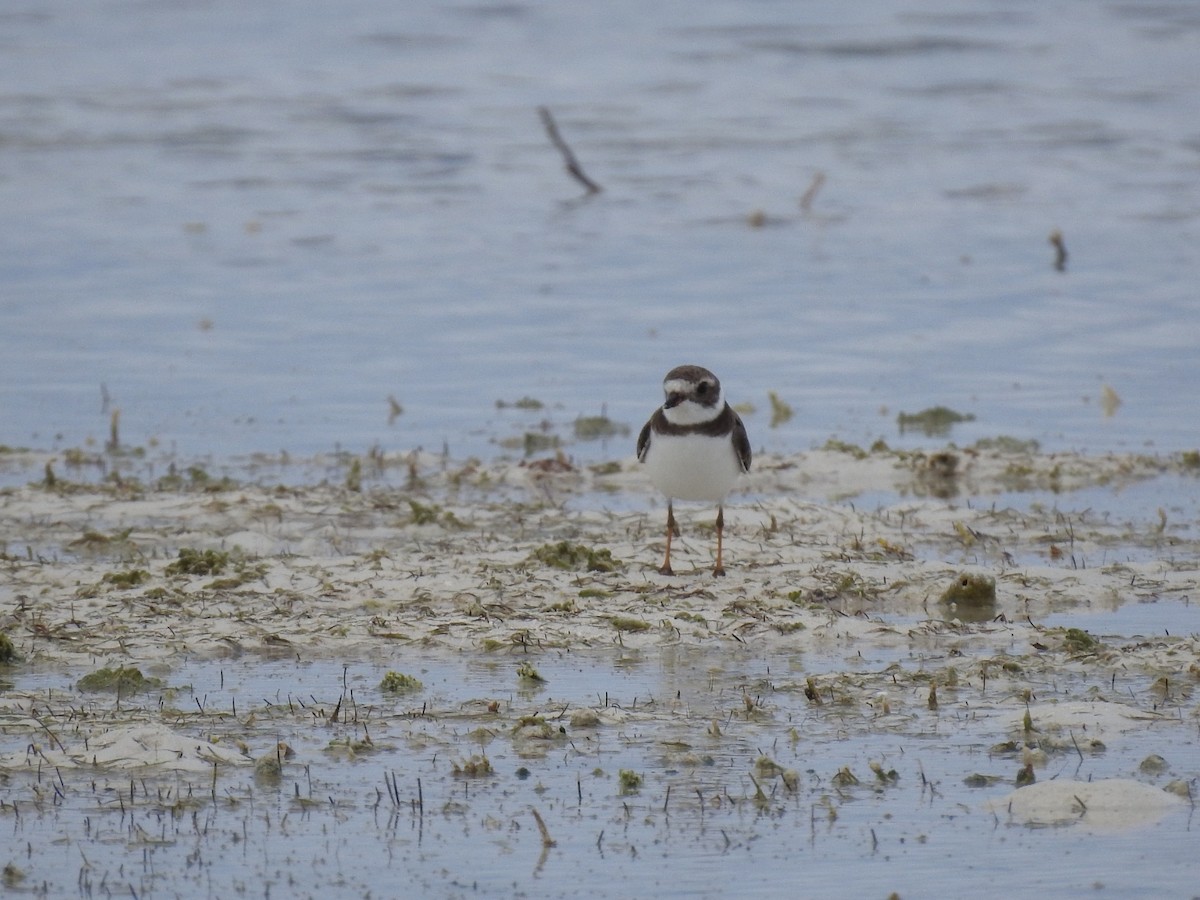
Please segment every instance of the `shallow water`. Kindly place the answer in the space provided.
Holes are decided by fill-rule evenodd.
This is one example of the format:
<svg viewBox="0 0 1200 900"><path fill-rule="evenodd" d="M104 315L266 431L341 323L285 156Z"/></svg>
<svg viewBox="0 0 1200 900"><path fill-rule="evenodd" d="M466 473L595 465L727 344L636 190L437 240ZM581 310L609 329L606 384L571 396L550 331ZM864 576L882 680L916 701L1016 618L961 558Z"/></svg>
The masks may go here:
<svg viewBox="0 0 1200 900"><path fill-rule="evenodd" d="M805 895L1009 895L1014 888L1067 897L1098 885L1119 896L1184 896L1194 885L1187 805L1156 824L1114 835L1071 828L1032 830L987 811L986 803L1009 792L1019 760L987 749L1013 735L1006 725L1020 708L929 711L914 704L872 717L808 703L797 683L821 671L878 672L899 660L890 652L773 655L666 648L659 652L560 653L486 658L406 651L402 659L314 663L280 660L187 661L157 673L169 687L138 699L76 694L70 705L80 717L140 718L162 708L176 731L246 745L256 757L283 740L296 751L277 784L232 766L211 777L84 769L11 775L4 789L11 853L27 887L55 894L135 891L140 896L251 893L327 896L329 892L447 896L512 894L624 896L637 892L668 896ZM1153 751L1185 763L1170 725L1109 737L1103 754L1052 756L1038 779L1136 777L1139 761ZM15 688L58 706L79 673L34 672L18 676ZM398 701L377 688L386 668L418 676L424 690ZM553 726L548 739L520 740L511 730L518 717L536 714ZM572 711L589 706L619 718L591 728L570 723ZM492 774L472 778L452 770L475 754L486 754ZM755 765L761 755L796 773L796 790ZM517 665L532 660L547 682L534 686L513 677ZM624 768L643 776L641 789L622 795L617 774ZM962 780L973 773L1001 776L990 788L967 788ZM845 766L863 783L837 788L831 780ZM544 847L531 810L540 812L555 846ZM871 773L871 761L898 777L885 785ZM70 720L50 724L69 741ZM754 773L766 796L755 801Z"/></svg>
<svg viewBox="0 0 1200 900"><path fill-rule="evenodd" d="M118 407L122 441L221 465L254 452L447 448L457 458L519 452L496 442L543 429L570 442L574 418L603 411L635 430L656 402L661 374L683 360L713 366L746 416L755 447L790 453L837 438L913 447L1004 434L1088 452L1195 449L1200 257L1200 91L1194 60L1200 13L1191 2L1023 5L947 12L943 4L514 4L435 7L353 1L325 7L103 2L85 7L54 1L0 15L0 444L66 448L105 440ZM1127 835L1016 827L984 809L1011 788L1020 761L990 754L1020 709L928 712L923 697L901 696L891 717L810 708L801 688L805 675L922 666L905 645L810 651L802 639L788 657L743 651L537 655L545 687L520 686L514 659L413 653L341 663L274 660L184 661L159 673L174 729L245 744L256 757L283 739L297 751L277 785L231 766L212 778L49 769L0 781L6 854L29 889L51 895L422 894L435 895L868 895L1075 896L1099 884L1116 896L1185 896L1194 891L1194 838L1186 812ZM1123 734L1101 755L1054 755L1038 779L1137 777L1140 760L1157 752L1194 781L1195 724ZM1077 614L1044 623L1127 637L1195 631L1194 604L1173 601ZM44 695L49 706L115 723L140 703L155 718L160 694L117 700L73 692L81 672L19 671L10 691ZM1193 480L1165 477L1096 504L1118 516L1198 521ZM582 705L620 711L625 723L575 729L531 752L510 734L520 714L561 722ZM536 115L546 103L602 194L586 199L567 176ZM946 435L899 434L895 416L940 403L977 416ZM377 687L386 668L415 673L427 688L409 701L385 698ZM749 778L761 753L800 775L798 791L764 777L765 803ZM630 456L634 434L569 446L583 459ZM493 776L455 777L451 766L486 751ZM1047 235L1060 227L1071 257L1058 273ZM770 428L770 391L794 407L795 416ZM329 474L280 467L268 480L319 480ZM619 770L643 774L638 794L619 795ZM544 849L530 809L542 813L557 845ZM873 785L872 760L900 775L894 785ZM539 411L496 407L527 395L545 403ZM819 172L826 178L806 212L798 202ZM975 772L1003 779L987 789L962 785ZM834 790L842 766L864 783ZM998 500L1055 506L1050 494ZM404 409L389 423L389 395Z"/></svg>
<svg viewBox="0 0 1200 900"><path fill-rule="evenodd" d="M1194 3L1054 3L947 11L942 3L790 4L420 5L355 2L301 10L284 5L109 3L48 3L4 13L0 81L0 386L1 444L53 447L107 439L110 411L119 407L123 442L158 442L187 456L424 446L486 457L547 419L565 440L576 416L602 412L636 429L656 402L662 373L683 360L708 364L724 378L730 398L757 406L747 418L755 446L790 452L838 438L920 445L930 438L898 434L894 416L941 403L978 417L952 432L957 442L1003 433L1071 449L1195 448L1190 402L1200 388L1194 337L1199 332L1200 98L1193 57L1200 18ZM548 104L587 172L606 189L588 200L564 172L535 112ZM631 453L628 439L572 447L582 457ZM1055 272L1047 234L1060 227L1070 254L1065 272ZM795 408L792 420L768 427L770 390ZM538 413L495 409L529 394L548 405ZM797 202L820 172L826 177L806 213ZM1106 416L1105 385L1124 401ZM389 395L405 410L389 425Z"/></svg>
<svg viewBox="0 0 1200 900"><path fill-rule="evenodd" d="M1072 612L1048 616L1040 623L1046 627L1080 628L1100 638L1115 636L1126 638L1137 637L1155 637L1167 635L1200 635L1200 604L1192 598L1185 598L1181 601L1168 599L1152 602L1126 602L1115 606L1099 603L1084 606Z"/></svg>

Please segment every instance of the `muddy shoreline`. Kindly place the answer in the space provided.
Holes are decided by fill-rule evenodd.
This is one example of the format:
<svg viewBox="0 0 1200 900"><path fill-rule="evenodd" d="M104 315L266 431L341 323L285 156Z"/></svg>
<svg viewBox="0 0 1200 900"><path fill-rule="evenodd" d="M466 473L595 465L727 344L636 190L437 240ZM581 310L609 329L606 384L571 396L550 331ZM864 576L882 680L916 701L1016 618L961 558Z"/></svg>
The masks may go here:
<svg viewBox="0 0 1200 900"><path fill-rule="evenodd" d="M78 810L81 829L100 789L106 816L141 807L180 829L187 809L218 817L250 800L313 816L314 777L331 792L329 811L398 852L397 836L378 823L381 808L409 815L420 855L425 818L413 789L510 836L490 839L501 872L514 844L537 843L530 807L555 836L521 877L537 878L548 858L573 872L639 843L614 837L615 820L645 806L647 837L685 860L692 844L663 831L656 807L696 824L722 815L720 851L765 838L764 821L827 822L871 858L895 821L945 842L977 839L897 808L905 796L991 827L1073 825L1096 835L1159 827L1186 841L1199 771L1194 764L1200 639L1190 616L1200 574L1200 525L1186 502L1198 478L1191 457L1047 455L994 448L911 454L845 448L763 459L726 511L726 578L712 578L712 510L681 508L674 577L657 574L665 510L632 459L580 468L561 456L532 462L455 463L433 456L254 461L237 476L143 459L68 462L48 454L7 454L5 475L22 483L0 489L0 526L5 534L0 626L15 655L0 670L0 812L31 831L51 826L54 803ZM1164 610L1153 630L1075 626L1141 606ZM133 668L149 683L106 690L84 677ZM1148 486L1181 502L1141 506L1129 496ZM438 892L458 896L464 873L448 862ZM531 771L540 789L514 812L503 798L523 793ZM133 887L188 885L184 869ZM277 477L302 465L322 476L302 484ZM383 874L365 865L361 887L380 890ZM42 866L25 860L16 871L52 883ZM577 792L584 817L560 809Z"/></svg>
<svg viewBox="0 0 1200 900"><path fill-rule="evenodd" d="M708 576L713 551L712 510L684 507L676 577L654 571L662 544L662 505L632 460L578 469L564 459L485 465L409 455L375 465L352 458L328 465L335 478L307 486L237 480L196 469L157 476L115 469L100 479L76 480L59 461L56 476L0 492L6 583L1 627L25 659L80 664L112 658L137 662L187 654L217 656L292 648L300 656L380 651L407 642L489 651L522 644L551 648L757 641L787 645L797 631L874 632L876 616L901 617L911 632L957 630L983 644L1011 638L1053 612L1173 599L1196 592L1200 524L1161 507L1116 516L1100 508L1072 509L1072 493L1088 487L1119 491L1143 480L1196 477L1187 457L1039 455L948 451L933 455L823 451L761 461L727 511L728 578ZM958 605L941 601L956 577L975 575L996 581L995 597ZM1031 490L1051 499L1021 508L1008 504ZM865 509L855 498L884 494L889 502ZM54 471L54 461L33 459L27 470Z"/></svg>

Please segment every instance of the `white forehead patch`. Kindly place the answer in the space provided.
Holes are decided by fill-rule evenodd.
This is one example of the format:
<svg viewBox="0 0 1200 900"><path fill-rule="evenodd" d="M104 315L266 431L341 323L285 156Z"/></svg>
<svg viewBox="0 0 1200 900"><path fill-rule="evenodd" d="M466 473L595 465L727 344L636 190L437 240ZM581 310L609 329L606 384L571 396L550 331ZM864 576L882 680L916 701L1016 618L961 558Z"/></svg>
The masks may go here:
<svg viewBox="0 0 1200 900"><path fill-rule="evenodd" d="M677 405L663 410L664 415L671 424L683 426L706 423L718 417L724 408L723 388L719 388L715 403L711 405L702 405L691 400L685 400ZM664 391L668 394L686 394L694 388L695 383L689 380L679 379L671 379L664 382Z"/></svg>
<svg viewBox="0 0 1200 900"><path fill-rule="evenodd" d="M671 379L664 382L664 391L667 395L674 393L685 393L691 390L693 386L693 382L682 379Z"/></svg>

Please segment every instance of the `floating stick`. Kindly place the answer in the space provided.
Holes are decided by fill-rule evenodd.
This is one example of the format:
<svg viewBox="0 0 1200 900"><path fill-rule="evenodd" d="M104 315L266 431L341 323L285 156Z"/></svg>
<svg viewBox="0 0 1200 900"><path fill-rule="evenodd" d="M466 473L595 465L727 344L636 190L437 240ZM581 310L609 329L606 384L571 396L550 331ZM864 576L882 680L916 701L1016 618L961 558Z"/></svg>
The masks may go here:
<svg viewBox="0 0 1200 900"><path fill-rule="evenodd" d="M593 194L601 192L602 188L588 177L582 170L570 147L566 143L559 133L555 120L547 107L542 106L538 108L539 115L551 141L562 155L567 172L584 186L588 194Z"/></svg>

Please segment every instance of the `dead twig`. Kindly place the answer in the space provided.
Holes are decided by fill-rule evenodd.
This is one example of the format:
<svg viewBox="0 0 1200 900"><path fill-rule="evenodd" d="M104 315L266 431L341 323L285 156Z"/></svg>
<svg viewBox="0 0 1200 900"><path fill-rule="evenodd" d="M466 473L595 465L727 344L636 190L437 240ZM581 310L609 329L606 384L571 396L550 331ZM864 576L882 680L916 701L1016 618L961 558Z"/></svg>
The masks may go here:
<svg viewBox="0 0 1200 900"><path fill-rule="evenodd" d="M562 155L567 172L584 186L588 194L593 194L601 192L602 188L588 177L582 170L572 150L561 136L551 113L547 107L542 106L538 108L539 115L551 141Z"/></svg>
<svg viewBox="0 0 1200 900"><path fill-rule="evenodd" d="M827 178L823 172L818 171L814 176L808 188L799 200L800 209L807 214L811 209L812 204L818 192Z"/></svg>
<svg viewBox="0 0 1200 900"><path fill-rule="evenodd" d="M556 841L552 839L541 815L535 808L531 808L532 815L534 817L542 837L543 847L549 848L556 845Z"/></svg>
<svg viewBox="0 0 1200 900"><path fill-rule="evenodd" d="M1063 273L1066 269L1066 263L1068 256L1062 232L1056 228L1049 236L1048 241L1054 247L1056 255L1054 265L1055 270Z"/></svg>

